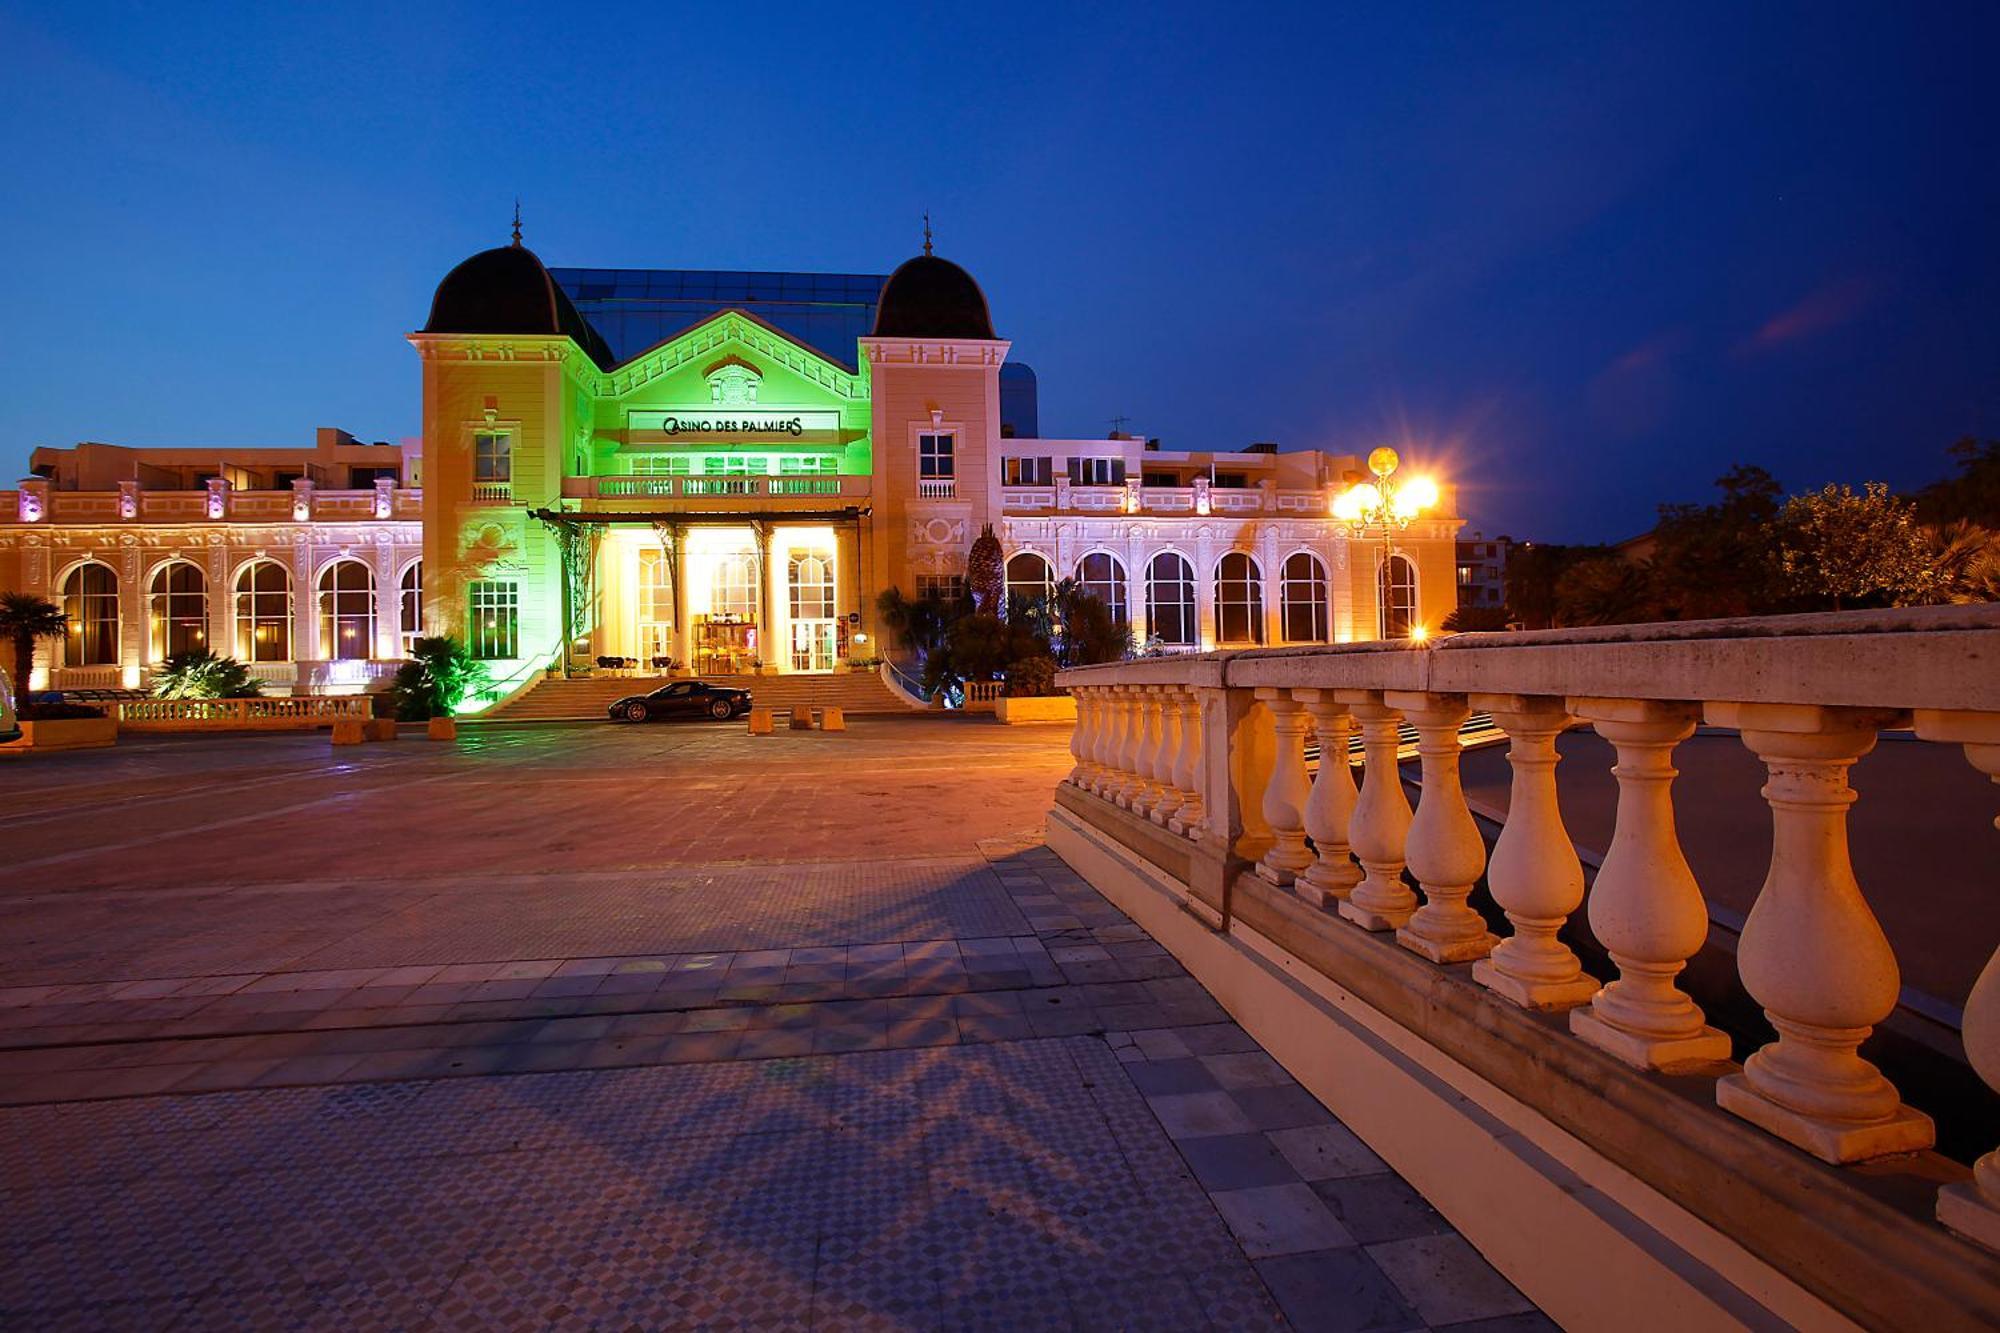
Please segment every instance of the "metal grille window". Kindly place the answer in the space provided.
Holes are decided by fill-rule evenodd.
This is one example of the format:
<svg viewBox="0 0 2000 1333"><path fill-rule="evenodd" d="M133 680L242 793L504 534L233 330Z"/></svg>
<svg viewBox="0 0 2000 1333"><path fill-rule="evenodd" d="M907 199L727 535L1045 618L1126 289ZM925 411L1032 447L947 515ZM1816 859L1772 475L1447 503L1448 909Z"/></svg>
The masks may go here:
<svg viewBox="0 0 2000 1333"><path fill-rule="evenodd" d="M1077 566L1076 577L1083 590L1105 603L1114 620L1122 621L1128 619L1128 609L1126 596L1126 573L1121 563L1109 553L1098 552L1085 555Z"/></svg>
<svg viewBox="0 0 2000 1333"><path fill-rule="evenodd" d="M1218 642L1261 644L1264 638L1263 603L1260 568L1251 557L1241 552L1230 552L1219 561L1216 574Z"/></svg>
<svg viewBox="0 0 2000 1333"><path fill-rule="evenodd" d="M152 656L156 660L206 647L208 604L205 577L199 567L189 562L177 560L161 567L152 577L149 602Z"/></svg>
<svg viewBox="0 0 2000 1333"><path fill-rule="evenodd" d="M356 560L342 559L327 566L321 573L318 583L320 646L322 657L328 660L366 660L372 656L375 636L375 592L373 575L367 566Z"/></svg>
<svg viewBox="0 0 2000 1333"><path fill-rule="evenodd" d="M482 580L469 582L467 587L470 621L468 638L473 657L486 660L513 659L519 657L518 585L511 581Z"/></svg>
<svg viewBox="0 0 2000 1333"><path fill-rule="evenodd" d="M1281 570L1281 612L1283 637L1288 642L1327 642L1329 624L1328 581L1324 566L1314 555L1299 551L1287 558Z"/></svg>
<svg viewBox="0 0 2000 1333"><path fill-rule="evenodd" d="M238 575L236 601L237 657L249 662L283 662L291 660L292 589L289 571L275 561L258 560L245 567Z"/></svg>
<svg viewBox="0 0 2000 1333"><path fill-rule="evenodd" d="M65 661L69 666L114 665L119 661L119 585L116 573L107 565L91 562L78 567L64 580L63 609L68 618Z"/></svg>
<svg viewBox="0 0 2000 1333"><path fill-rule="evenodd" d="M1195 645L1199 642L1193 568L1185 558L1175 552L1160 552L1149 562L1147 582L1147 616L1149 633L1165 643L1175 645Z"/></svg>
<svg viewBox="0 0 2000 1333"><path fill-rule="evenodd" d="M1406 556L1396 554L1390 556L1384 565L1378 567L1378 605L1380 609L1379 630L1384 639L1409 638L1416 622L1417 604L1417 588L1415 566Z"/></svg>
<svg viewBox="0 0 2000 1333"><path fill-rule="evenodd" d="M482 432L474 435L474 482L479 483L505 483L511 481L511 436L506 433L492 433Z"/></svg>
<svg viewBox="0 0 2000 1333"><path fill-rule="evenodd" d="M920 434L919 439L919 478L927 480L951 479L955 477L955 435L948 434Z"/></svg>
<svg viewBox="0 0 2000 1333"><path fill-rule="evenodd" d="M423 636L424 626L422 584L422 561L412 563L401 575L399 588L400 638L403 652L407 656L412 654L416 639Z"/></svg>

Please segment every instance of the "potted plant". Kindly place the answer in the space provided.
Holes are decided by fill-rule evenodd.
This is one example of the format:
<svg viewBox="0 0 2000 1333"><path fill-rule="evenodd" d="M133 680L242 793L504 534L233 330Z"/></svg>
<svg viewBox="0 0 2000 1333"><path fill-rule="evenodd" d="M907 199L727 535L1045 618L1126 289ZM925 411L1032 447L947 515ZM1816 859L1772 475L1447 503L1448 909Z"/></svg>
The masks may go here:
<svg viewBox="0 0 2000 1333"><path fill-rule="evenodd" d="M117 720L100 708L76 703L27 701L21 704L17 711L21 738L4 748L28 750L57 750L106 747L116 744Z"/></svg>
<svg viewBox="0 0 2000 1333"><path fill-rule="evenodd" d="M456 735L454 711L465 699L488 689L492 681L485 663L474 658L468 646L449 636L418 638L412 646L410 659L399 668L389 691L398 720L426 721L428 734L431 740L454 740Z"/></svg>

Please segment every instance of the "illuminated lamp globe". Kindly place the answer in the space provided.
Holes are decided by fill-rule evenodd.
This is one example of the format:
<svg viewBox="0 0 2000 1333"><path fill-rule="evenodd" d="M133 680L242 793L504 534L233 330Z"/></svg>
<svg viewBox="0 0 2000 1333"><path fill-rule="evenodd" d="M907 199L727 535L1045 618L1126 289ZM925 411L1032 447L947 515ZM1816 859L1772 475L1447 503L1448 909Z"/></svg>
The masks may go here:
<svg viewBox="0 0 2000 1333"><path fill-rule="evenodd" d="M1426 476L1414 479L1404 487L1404 494L1409 495L1413 506L1416 510L1430 509L1437 505L1441 497L1440 488L1433 478Z"/></svg>
<svg viewBox="0 0 2000 1333"><path fill-rule="evenodd" d="M1386 477L1395 471L1399 464L1399 458L1393 447L1381 446L1371 452L1367 461L1370 472L1379 477Z"/></svg>

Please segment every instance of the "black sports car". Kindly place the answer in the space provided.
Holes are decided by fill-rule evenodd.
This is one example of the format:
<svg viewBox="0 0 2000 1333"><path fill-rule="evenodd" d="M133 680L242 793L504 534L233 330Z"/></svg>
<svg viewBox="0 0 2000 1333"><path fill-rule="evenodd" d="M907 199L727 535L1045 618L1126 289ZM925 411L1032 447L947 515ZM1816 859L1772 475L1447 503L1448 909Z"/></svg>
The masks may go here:
<svg viewBox="0 0 2000 1333"><path fill-rule="evenodd" d="M650 693L624 697L608 707L608 717L615 721L643 722L671 717L705 717L717 720L728 720L748 711L751 706L751 694L747 690L709 684L699 680L679 680Z"/></svg>

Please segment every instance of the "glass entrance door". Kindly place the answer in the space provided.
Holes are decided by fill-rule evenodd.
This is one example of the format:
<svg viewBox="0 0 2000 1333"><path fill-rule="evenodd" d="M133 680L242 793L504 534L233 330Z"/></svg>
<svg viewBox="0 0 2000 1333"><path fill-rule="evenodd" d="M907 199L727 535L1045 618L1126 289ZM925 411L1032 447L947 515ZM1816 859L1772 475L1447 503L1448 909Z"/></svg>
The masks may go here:
<svg viewBox="0 0 2000 1333"><path fill-rule="evenodd" d="M835 649L835 622L830 619L792 622L792 670L797 671L828 672L834 669L836 660Z"/></svg>

